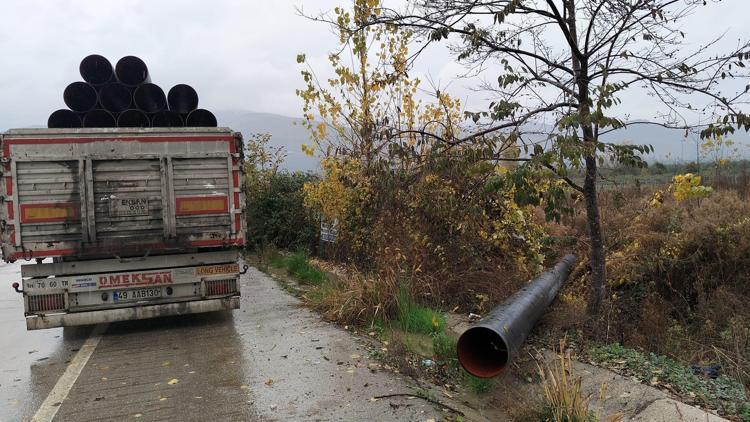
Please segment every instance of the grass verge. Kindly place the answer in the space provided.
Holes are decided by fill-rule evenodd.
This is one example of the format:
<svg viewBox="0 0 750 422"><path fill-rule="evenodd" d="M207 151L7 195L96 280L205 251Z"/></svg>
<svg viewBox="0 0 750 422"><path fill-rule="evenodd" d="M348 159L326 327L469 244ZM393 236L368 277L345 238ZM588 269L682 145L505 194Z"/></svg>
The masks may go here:
<svg viewBox="0 0 750 422"><path fill-rule="evenodd" d="M589 356L595 363L603 365L622 373L636 377L643 382L656 386L663 386L693 400L697 403L717 410L726 415L735 416L746 422L750 422L750 402L747 398L743 384L733 378L721 375L715 378L700 375L696 375L692 369L672 359L651 353L647 354L623 347L619 344L609 344L592 347L588 352Z"/></svg>
<svg viewBox="0 0 750 422"><path fill-rule="evenodd" d="M316 285L321 285L327 280L324 272L310 263L307 258L305 252L296 252L290 255L273 254L269 259L270 266L286 270L288 274L294 277L302 283Z"/></svg>

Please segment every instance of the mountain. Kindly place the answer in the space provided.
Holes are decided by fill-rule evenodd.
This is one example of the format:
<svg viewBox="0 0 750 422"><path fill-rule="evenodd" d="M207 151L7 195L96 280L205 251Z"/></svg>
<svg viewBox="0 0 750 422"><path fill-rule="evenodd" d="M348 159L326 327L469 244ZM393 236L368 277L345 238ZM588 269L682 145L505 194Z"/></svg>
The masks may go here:
<svg viewBox="0 0 750 422"><path fill-rule="evenodd" d="M684 130L670 129L653 125L634 125L602 136L602 140L608 142L652 145L655 151L644 158L649 162L660 161L670 163L682 163L696 160L696 147L701 144L699 137L691 132L686 139ZM737 153L724 152L732 158L750 158L750 134L741 129L724 138L736 141ZM705 159L701 153L701 160Z"/></svg>
<svg viewBox="0 0 750 422"><path fill-rule="evenodd" d="M245 140L253 133L268 133L272 135L270 145L274 147L284 147L287 155L282 167L291 171L319 171L318 160L303 153L300 145L311 142L308 130L302 124L302 119L267 113L231 110L229 111L219 111L215 113L220 126L226 126L242 133Z"/></svg>
<svg viewBox="0 0 750 422"><path fill-rule="evenodd" d="M246 137L252 133L272 133L272 146L284 146L288 156L283 168L291 170L319 171L318 159L302 154L301 145L309 142L309 132L299 123L303 120L275 114L242 111L227 111L216 113L221 126L228 126L243 133ZM687 139L683 130L670 129L653 125L636 125L604 135L602 139L607 142L638 144L650 144L656 150L644 158L650 162L659 161L669 163L681 163L695 160L698 140L696 135L690 134ZM726 137L737 142L737 154L728 154L735 158L750 158L750 133L740 130L734 134ZM701 160L705 159L701 153Z"/></svg>

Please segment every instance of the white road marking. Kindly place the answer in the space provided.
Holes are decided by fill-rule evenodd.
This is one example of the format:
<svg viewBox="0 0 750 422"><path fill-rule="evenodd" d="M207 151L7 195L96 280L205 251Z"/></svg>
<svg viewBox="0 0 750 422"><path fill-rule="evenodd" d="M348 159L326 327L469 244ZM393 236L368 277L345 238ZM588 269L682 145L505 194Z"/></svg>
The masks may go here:
<svg viewBox="0 0 750 422"><path fill-rule="evenodd" d="M62 376L60 377L52 390L41 405L31 420L34 422L48 422L52 421L64 401L86 365L99 343L104 333L108 329L108 324L99 324L93 330L80 349L73 358Z"/></svg>

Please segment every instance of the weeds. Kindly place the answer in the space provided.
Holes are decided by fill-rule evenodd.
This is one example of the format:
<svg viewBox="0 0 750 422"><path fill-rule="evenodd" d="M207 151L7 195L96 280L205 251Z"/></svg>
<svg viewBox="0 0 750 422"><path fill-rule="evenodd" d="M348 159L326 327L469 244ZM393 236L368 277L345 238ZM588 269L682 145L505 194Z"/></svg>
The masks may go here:
<svg viewBox="0 0 750 422"><path fill-rule="evenodd" d="M318 268L310 264L304 252L297 252L288 256L276 255L272 255L269 259L270 266L286 269L287 273L303 283L318 285L323 284L326 279L325 273Z"/></svg>
<svg viewBox="0 0 750 422"><path fill-rule="evenodd" d="M667 384L679 393L689 397L693 397L701 404L715 408L726 414L739 416L750 407L742 384L735 379L722 375L714 379L697 375L691 369L680 363L664 356L658 356L652 353L646 354L624 347L618 344L595 346L589 350L589 356L598 363L602 363L626 373L652 385Z"/></svg>
<svg viewBox="0 0 750 422"><path fill-rule="evenodd" d="M444 332L440 332L433 336L433 353L436 360L449 364L453 363L457 361L457 341L455 338Z"/></svg>
<svg viewBox="0 0 750 422"><path fill-rule="evenodd" d="M443 315L434 310L416 303L410 295L406 284L402 284L398 291L397 301L399 310L397 323L402 330L413 333L426 334L436 334L444 331L445 325L445 319Z"/></svg>
<svg viewBox="0 0 750 422"><path fill-rule="evenodd" d="M575 377L570 355L564 351L564 341L561 341L558 354L554 364L547 364L538 368L542 383L545 402L544 413L544 420L555 422L593 422L597 419L589 409L589 402L582 390L581 377Z"/></svg>
<svg viewBox="0 0 750 422"><path fill-rule="evenodd" d="M468 373L464 372L465 383L471 391L477 394L481 394L485 393L489 391L493 385L492 379L482 378L476 377Z"/></svg>

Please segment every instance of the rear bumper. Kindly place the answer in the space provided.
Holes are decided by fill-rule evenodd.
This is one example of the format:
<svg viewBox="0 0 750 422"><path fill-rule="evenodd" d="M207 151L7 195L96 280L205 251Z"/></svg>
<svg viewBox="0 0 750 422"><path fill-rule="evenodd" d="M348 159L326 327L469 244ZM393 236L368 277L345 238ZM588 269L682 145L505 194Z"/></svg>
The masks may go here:
<svg viewBox="0 0 750 422"><path fill-rule="evenodd" d="M240 296L233 296L228 298L213 299L134 307L60 314L42 315L26 317L27 330L34 330L68 326L88 325L121 321L136 320L167 316L192 314L235 309L240 309Z"/></svg>

